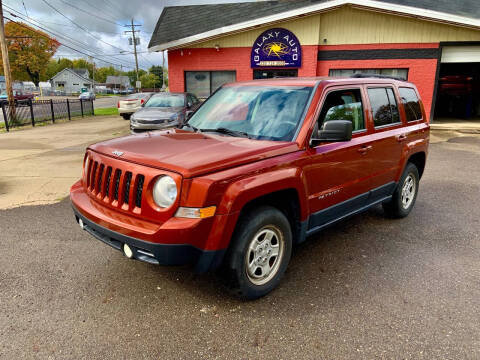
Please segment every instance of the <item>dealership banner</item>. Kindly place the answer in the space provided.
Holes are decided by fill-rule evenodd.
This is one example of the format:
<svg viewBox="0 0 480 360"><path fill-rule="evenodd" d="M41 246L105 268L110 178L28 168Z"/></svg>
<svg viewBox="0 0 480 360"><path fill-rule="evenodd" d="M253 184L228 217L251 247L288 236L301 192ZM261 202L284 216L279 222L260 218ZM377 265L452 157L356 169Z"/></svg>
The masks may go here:
<svg viewBox="0 0 480 360"><path fill-rule="evenodd" d="M258 37L253 45L251 55L251 68L280 67L297 68L301 67L301 47L297 38L293 33L286 29L280 28L274 28L264 32Z"/></svg>

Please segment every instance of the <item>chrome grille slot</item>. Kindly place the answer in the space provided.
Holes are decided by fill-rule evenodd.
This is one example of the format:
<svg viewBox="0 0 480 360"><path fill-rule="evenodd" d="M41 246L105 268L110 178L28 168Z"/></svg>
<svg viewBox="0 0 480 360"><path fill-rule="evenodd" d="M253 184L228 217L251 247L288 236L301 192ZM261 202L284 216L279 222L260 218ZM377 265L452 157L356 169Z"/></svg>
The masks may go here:
<svg viewBox="0 0 480 360"><path fill-rule="evenodd" d="M123 196L123 202L128 205L129 203L130 188L131 184L132 174L131 172L126 172L125 176L125 180Z"/></svg>
<svg viewBox="0 0 480 360"><path fill-rule="evenodd" d="M138 176L137 174L137 184L135 194L135 206L139 208L141 208L142 197L144 181L145 179L144 175L139 174Z"/></svg>
<svg viewBox="0 0 480 360"><path fill-rule="evenodd" d="M115 172L114 181L114 200L118 200L119 190L120 181L121 173L122 173L121 170L117 169Z"/></svg>
<svg viewBox="0 0 480 360"><path fill-rule="evenodd" d="M109 166L107 169L106 175L106 179L104 191L105 196L107 197L109 196L110 188L110 184L112 171L112 167Z"/></svg>

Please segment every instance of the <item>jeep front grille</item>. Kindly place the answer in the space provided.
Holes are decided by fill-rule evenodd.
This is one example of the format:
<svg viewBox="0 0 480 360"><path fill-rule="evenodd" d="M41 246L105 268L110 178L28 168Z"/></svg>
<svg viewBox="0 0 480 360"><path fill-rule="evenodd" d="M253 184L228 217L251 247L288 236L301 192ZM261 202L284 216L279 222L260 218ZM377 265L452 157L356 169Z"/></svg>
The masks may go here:
<svg viewBox="0 0 480 360"><path fill-rule="evenodd" d="M133 210L137 208L141 209L142 205L142 198L145 182L145 174L136 174L129 171L123 171L98 161L91 160L88 165L88 169L85 169L87 184L87 191L94 196L114 206L118 206L126 209Z"/></svg>

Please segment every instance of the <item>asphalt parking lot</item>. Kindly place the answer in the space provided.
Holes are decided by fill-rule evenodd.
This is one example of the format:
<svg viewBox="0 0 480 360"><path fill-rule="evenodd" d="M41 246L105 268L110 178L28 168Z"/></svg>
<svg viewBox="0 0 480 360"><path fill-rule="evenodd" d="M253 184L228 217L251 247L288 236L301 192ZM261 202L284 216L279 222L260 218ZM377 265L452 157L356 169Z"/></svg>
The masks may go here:
<svg viewBox="0 0 480 360"><path fill-rule="evenodd" d="M386 219L380 206L326 230L297 249L280 287L265 298L252 302L242 302L226 294L213 274L194 276L188 267L159 267L129 260L81 230L75 222L68 199L54 205L23 207L0 211L0 359L310 359L479 359L480 353L480 137L471 135L459 137L453 136L430 146L430 154L415 208L408 218L400 220Z"/></svg>

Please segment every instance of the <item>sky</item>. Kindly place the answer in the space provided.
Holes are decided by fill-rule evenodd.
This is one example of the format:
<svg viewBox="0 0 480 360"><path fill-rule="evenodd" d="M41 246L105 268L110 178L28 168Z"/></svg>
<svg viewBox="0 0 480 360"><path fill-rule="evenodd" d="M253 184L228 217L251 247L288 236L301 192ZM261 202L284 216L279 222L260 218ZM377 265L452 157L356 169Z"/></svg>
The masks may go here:
<svg viewBox="0 0 480 360"><path fill-rule="evenodd" d="M137 48L140 68L147 69L153 65L162 65L162 53L148 53L148 43L164 6L195 5L234 2L240 2L235 0L122 0L3 0L5 18L24 22L30 25L34 24L42 27L61 43L66 45L59 48L55 57L81 58L88 58L87 54L94 56L96 66L107 66L112 65L116 68L126 71L134 69L135 63L133 52L133 46L129 45L129 39L132 35L123 33L132 29L124 26L131 23L133 17L135 24L143 25L135 28L140 31L137 35L140 39L140 44ZM68 46L82 52L83 54L68 48Z"/></svg>

